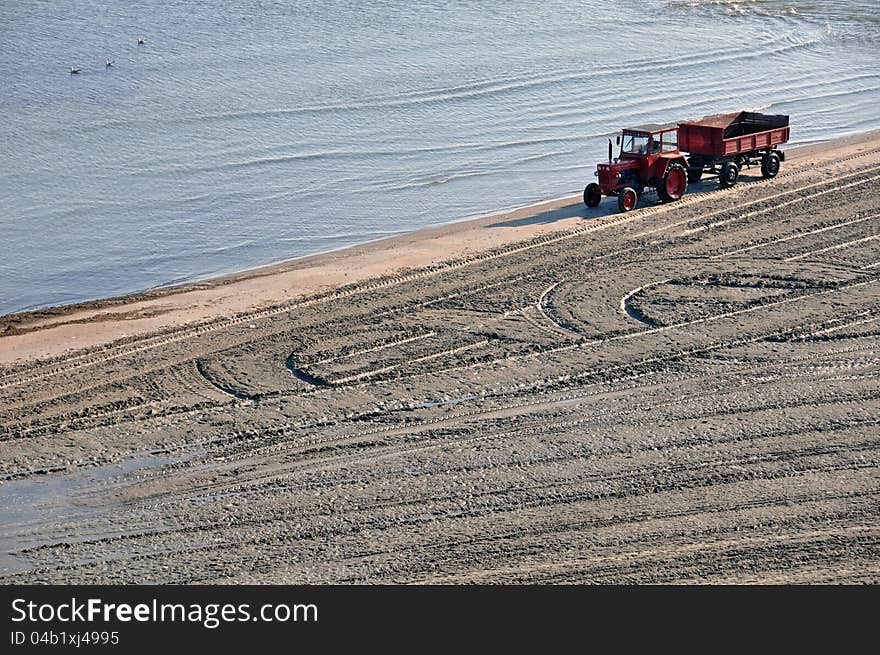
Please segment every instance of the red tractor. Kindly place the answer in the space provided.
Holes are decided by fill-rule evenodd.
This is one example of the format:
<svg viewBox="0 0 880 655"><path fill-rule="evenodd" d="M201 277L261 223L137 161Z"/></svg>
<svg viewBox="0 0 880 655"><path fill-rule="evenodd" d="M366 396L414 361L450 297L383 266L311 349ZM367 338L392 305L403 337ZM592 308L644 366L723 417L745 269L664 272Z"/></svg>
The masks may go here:
<svg viewBox="0 0 880 655"><path fill-rule="evenodd" d="M597 207L603 195L617 196L619 211L626 212L634 209L645 188L653 187L662 203L671 202L683 197L689 182L698 182L704 174L718 176L722 186L729 187L736 183L741 167L760 164L764 178L775 177L785 154L775 147L789 139L789 116L765 115L744 111L707 117L699 120L669 125L647 125L626 129L616 138L620 150L617 158L613 158L613 145L609 139L609 162L597 164L598 183L589 183L584 190L584 202L589 207Z"/></svg>
<svg viewBox="0 0 880 655"><path fill-rule="evenodd" d="M584 201L588 207L597 207L603 195L616 195L618 199L618 208L624 212L634 209L645 188L654 186L662 202L671 202L681 197L686 192L688 179L687 173L688 162L678 149L678 125L646 125L627 129L616 138L620 149L619 158L612 160L612 145L609 139L609 162L597 164L598 183L587 184L584 193Z"/></svg>

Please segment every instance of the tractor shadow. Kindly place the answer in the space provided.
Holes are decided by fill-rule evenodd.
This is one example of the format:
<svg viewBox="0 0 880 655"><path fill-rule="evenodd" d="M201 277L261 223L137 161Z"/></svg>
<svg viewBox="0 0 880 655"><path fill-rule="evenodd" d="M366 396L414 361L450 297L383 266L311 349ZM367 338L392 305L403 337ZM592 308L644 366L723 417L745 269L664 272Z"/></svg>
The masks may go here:
<svg viewBox="0 0 880 655"><path fill-rule="evenodd" d="M596 208L587 208L582 201L578 200L568 205L554 209L530 215L489 224L484 227L489 228L509 228L548 224L576 217L587 219L592 219L614 213L616 206L612 209L610 205L606 207L602 205Z"/></svg>
<svg viewBox="0 0 880 655"><path fill-rule="evenodd" d="M595 208L587 208L581 200L575 200L570 204L555 209L488 224L484 228L509 228L548 224L576 217L591 220L618 213L617 201L615 197L603 197L599 206ZM721 190L716 177L707 177L698 182L689 183L686 195L691 193ZM637 209L662 205L654 190L647 190L639 200ZM749 183L762 180L761 174L755 175L743 174L740 179L740 183Z"/></svg>

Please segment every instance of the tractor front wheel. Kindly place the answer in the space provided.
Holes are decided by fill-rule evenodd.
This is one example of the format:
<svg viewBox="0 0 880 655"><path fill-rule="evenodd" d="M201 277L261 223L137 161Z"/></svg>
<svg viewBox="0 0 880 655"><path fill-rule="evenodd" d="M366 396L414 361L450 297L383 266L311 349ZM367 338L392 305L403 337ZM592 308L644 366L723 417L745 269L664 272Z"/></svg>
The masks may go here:
<svg viewBox="0 0 880 655"><path fill-rule="evenodd" d="M657 184L656 189L661 202L668 203L680 199L685 193L687 188L688 178L686 170L681 164L676 162L669 165L665 175Z"/></svg>
<svg viewBox="0 0 880 655"><path fill-rule="evenodd" d="M619 211L624 212L630 211L636 207L638 200L638 195L635 189L631 187L625 187L618 192L618 207Z"/></svg>
<svg viewBox="0 0 880 655"><path fill-rule="evenodd" d="M723 188L728 188L734 186L738 180L739 168L735 162L727 162L722 165L719 176L720 184Z"/></svg>
<svg viewBox="0 0 880 655"><path fill-rule="evenodd" d="M585 205L588 207L593 208L599 205L602 195L599 185L596 183L590 183L585 188L583 197Z"/></svg>
<svg viewBox="0 0 880 655"><path fill-rule="evenodd" d="M780 167L780 158L775 152L771 152L763 157L761 167L762 176L765 178L773 178L778 174Z"/></svg>

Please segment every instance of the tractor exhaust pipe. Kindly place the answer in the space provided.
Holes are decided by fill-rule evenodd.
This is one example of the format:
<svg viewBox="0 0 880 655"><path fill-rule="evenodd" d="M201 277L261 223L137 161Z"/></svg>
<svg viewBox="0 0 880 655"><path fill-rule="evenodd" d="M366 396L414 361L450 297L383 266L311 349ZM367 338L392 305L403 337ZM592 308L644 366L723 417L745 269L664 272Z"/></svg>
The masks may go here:
<svg viewBox="0 0 880 655"><path fill-rule="evenodd" d="M612 140L609 137L608 142L608 157L609 163L611 163L613 154Z"/></svg>

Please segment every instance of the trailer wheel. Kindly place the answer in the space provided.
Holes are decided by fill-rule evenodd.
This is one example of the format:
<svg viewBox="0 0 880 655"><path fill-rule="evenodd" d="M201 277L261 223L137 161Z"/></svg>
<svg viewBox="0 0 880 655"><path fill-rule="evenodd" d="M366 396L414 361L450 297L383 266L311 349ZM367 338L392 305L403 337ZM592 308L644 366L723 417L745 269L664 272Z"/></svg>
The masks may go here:
<svg viewBox="0 0 880 655"><path fill-rule="evenodd" d="M584 190L584 196L583 196L585 205L592 208L598 206L601 200L602 194L599 185L596 183L589 183Z"/></svg>
<svg viewBox="0 0 880 655"><path fill-rule="evenodd" d="M773 178L778 174L780 167L780 157L774 152L770 152L763 157L761 167L762 176L765 178Z"/></svg>
<svg viewBox="0 0 880 655"><path fill-rule="evenodd" d="M722 166L719 176L720 184L723 188L728 188L734 186L738 180L739 168L735 162L725 162Z"/></svg>
<svg viewBox="0 0 880 655"><path fill-rule="evenodd" d="M689 183L696 183L700 181L702 177L703 173L702 167L701 169L695 169L692 168L688 170L687 178Z"/></svg>
<svg viewBox="0 0 880 655"><path fill-rule="evenodd" d="M622 212L626 212L630 211L636 207L638 199L638 193L631 187L625 187L619 191L618 198L618 209Z"/></svg>
<svg viewBox="0 0 880 655"><path fill-rule="evenodd" d="M687 188L688 178L686 170L680 163L674 162L669 165L663 178L659 180L656 186L657 193L661 201L665 203L671 202L677 200L683 196Z"/></svg>

